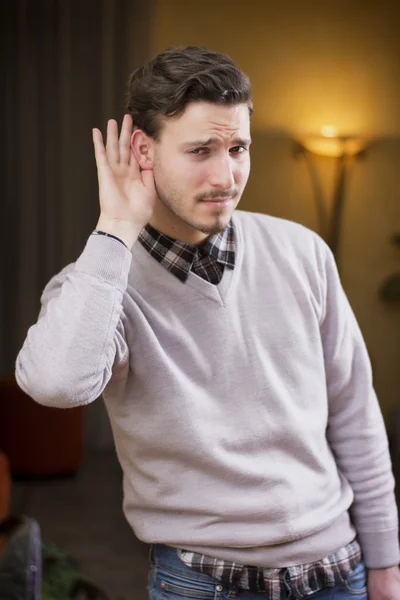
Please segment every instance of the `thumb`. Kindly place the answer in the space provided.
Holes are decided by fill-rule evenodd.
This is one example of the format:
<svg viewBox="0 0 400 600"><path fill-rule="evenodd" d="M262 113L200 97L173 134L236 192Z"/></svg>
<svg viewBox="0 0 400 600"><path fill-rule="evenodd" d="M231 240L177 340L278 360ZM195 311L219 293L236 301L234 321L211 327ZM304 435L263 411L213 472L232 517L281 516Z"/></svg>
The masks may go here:
<svg viewBox="0 0 400 600"><path fill-rule="evenodd" d="M156 194L156 193L153 170L151 169L145 169L147 170L142 170L141 174L142 180L144 185L148 191L154 194Z"/></svg>

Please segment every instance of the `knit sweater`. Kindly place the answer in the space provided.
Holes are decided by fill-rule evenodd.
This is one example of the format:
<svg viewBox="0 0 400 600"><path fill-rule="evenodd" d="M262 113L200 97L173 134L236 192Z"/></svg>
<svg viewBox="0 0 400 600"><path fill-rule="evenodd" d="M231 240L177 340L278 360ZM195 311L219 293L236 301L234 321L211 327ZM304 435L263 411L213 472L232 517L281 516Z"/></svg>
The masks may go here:
<svg viewBox="0 0 400 600"><path fill-rule="evenodd" d="M263 215L238 211L233 215L237 249L235 270L226 269L219 285L212 285L191 272L185 284L164 269L138 242L129 250L113 238L91 235L79 259L51 280L44 291L39 319L30 329L17 359L16 374L20 387L44 406L70 407L90 403L103 394L124 476L124 513L139 539L149 543L161 543L247 564L274 568L307 563L324 558L358 536L368 567L385 567L399 563L397 512L394 497L394 484L383 420L373 388L370 364L361 332L340 283L334 260L325 243L314 233L295 223Z"/></svg>

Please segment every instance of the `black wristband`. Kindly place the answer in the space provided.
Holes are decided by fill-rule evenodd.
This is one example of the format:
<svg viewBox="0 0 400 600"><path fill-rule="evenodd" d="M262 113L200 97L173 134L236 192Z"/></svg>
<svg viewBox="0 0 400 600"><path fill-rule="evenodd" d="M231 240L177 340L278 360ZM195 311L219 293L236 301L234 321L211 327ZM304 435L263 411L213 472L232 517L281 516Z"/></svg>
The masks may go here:
<svg viewBox="0 0 400 600"><path fill-rule="evenodd" d="M114 239L120 242L121 243L128 249L127 245L121 239L114 235L103 231L98 230L94 230L96 231L93 231L92 235L101 235L109 237Z"/></svg>

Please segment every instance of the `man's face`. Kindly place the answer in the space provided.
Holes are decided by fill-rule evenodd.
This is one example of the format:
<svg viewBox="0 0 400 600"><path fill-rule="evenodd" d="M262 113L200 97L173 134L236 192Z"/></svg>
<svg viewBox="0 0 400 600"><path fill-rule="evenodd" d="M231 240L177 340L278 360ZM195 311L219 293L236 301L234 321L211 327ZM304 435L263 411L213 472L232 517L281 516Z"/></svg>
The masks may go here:
<svg viewBox="0 0 400 600"><path fill-rule="evenodd" d="M248 179L250 168L249 148L250 144L250 119L247 105L226 106L203 102L196 102L188 105L182 115L176 118L168 118L163 122L159 142L154 144L153 171L158 198L151 223L167 235L188 243L199 244L212 234L223 231L227 225L240 199Z"/></svg>

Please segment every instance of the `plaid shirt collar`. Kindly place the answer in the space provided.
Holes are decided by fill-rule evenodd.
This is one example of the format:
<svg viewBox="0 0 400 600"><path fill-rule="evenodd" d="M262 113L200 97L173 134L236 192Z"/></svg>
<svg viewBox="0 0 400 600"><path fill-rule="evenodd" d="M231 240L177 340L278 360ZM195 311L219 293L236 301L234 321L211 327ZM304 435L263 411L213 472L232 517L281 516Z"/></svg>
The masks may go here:
<svg viewBox="0 0 400 600"><path fill-rule="evenodd" d="M152 256L170 272L184 283L187 279L191 270L204 279L217 284L222 276L224 266L233 269L235 265L235 242L234 227L231 221L223 232L210 236L200 247L181 242L163 234L148 224L142 231L139 237L139 241L148 252Z"/></svg>

